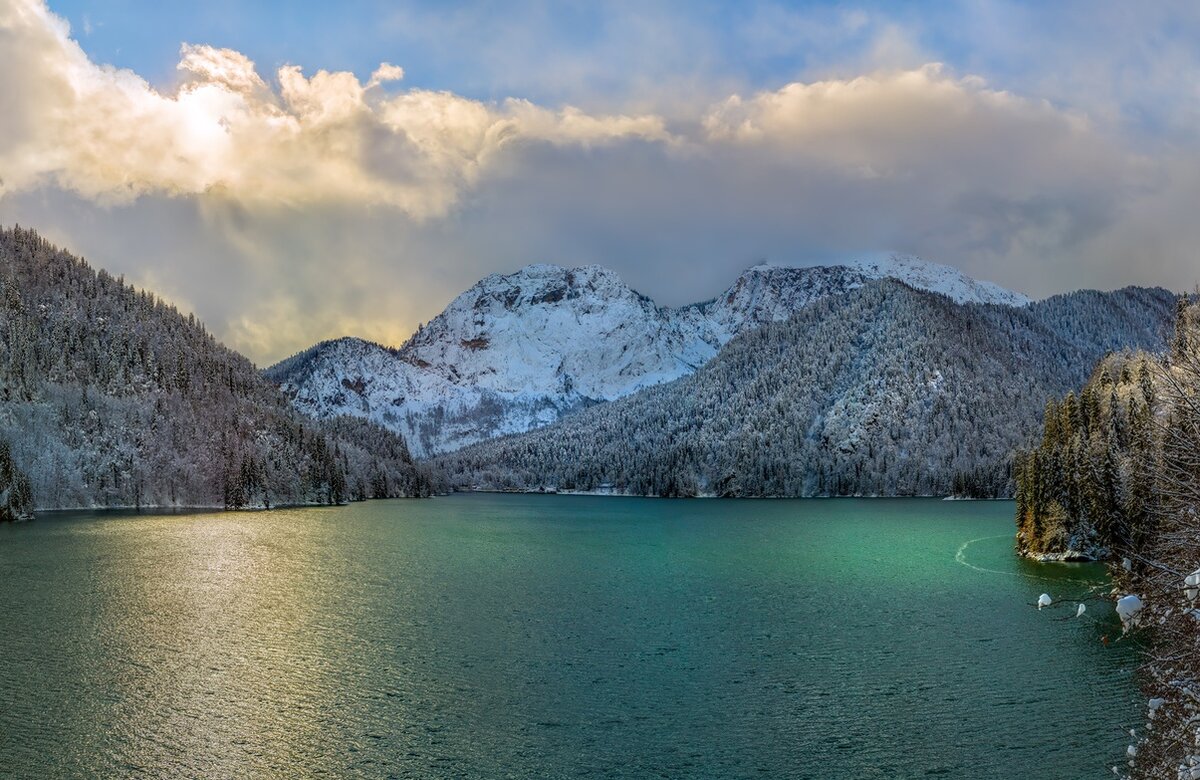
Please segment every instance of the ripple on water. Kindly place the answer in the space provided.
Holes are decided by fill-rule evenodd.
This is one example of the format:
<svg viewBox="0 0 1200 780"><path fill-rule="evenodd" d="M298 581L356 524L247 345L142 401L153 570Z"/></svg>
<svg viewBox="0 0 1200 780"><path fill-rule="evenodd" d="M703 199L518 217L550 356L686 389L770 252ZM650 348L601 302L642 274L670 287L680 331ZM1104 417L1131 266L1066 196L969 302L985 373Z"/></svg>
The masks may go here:
<svg viewBox="0 0 1200 780"><path fill-rule="evenodd" d="M1012 558L1010 504L921 501L676 502L574 497L460 496L423 502L374 502L345 508L159 517L58 517L0 530L0 767L13 776L394 777L1098 777L1124 752L1125 730L1137 717L1130 648L1099 643L1112 621L1103 609L1089 609L1085 620L1060 621L1029 606L1043 588L1066 600L1103 575L1097 567L1030 566Z"/></svg>

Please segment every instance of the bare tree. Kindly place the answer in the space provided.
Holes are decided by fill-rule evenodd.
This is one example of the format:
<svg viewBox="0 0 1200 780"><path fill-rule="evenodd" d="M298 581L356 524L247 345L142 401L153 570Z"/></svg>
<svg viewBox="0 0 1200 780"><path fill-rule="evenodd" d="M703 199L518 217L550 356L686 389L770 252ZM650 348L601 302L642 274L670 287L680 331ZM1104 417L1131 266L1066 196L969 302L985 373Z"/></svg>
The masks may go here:
<svg viewBox="0 0 1200 780"><path fill-rule="evenodd" d="M1145 605L1142 626L1152 637L1143 668L1142 685L1148 696L1146 725L1131 748L1130 766L1132 778L1200 778L1200 431L1200 305L1181 306L1176 335L1170 353L1158 368L1155 378L1161 405L1156 421L1160 434L1160 447L1154 465L1155 500L1151 517L1154 525L1128 571L1119 570L1118 585L1122 590L1137 591Z"/></svg>

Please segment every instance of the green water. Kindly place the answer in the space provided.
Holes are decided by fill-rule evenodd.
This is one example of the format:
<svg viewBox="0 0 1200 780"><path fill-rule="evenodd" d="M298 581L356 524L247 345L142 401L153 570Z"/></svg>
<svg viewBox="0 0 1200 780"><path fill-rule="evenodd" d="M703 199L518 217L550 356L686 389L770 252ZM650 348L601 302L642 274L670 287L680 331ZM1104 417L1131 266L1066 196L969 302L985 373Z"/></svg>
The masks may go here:
<svg viewBox="0 0 1200 780"><path fill-rule="evenodd" d="M372 502L344 508L169 516L55 516L0 529L0 777L364 777L997 778L1100 778L1120 759L1137 715L1132 648L1099 640L1115 628L1099 606L1080 619L1062 620L1075 609L1038 612L1030 606L1043 590L1062 598L1104 577L1099 566L1032 565L1011 554L1011 504L922 500L676 501L583 497L464 495L425 501Z"/></svg>

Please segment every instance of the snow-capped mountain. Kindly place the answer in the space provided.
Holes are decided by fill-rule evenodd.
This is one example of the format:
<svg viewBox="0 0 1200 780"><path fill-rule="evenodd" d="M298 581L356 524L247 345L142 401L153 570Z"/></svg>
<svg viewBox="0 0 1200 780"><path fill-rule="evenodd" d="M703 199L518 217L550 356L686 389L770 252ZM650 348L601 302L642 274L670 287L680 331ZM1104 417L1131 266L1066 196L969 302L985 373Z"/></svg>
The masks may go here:
<svg viewBox="0 0 1200 780"><path fill-rule="evenodd" d="M816 301L853 290L874 279L891 278L965 302L1020 306L1029 302L1024 296L969 278L954 269L908 257L892 256L833 266L798 268L760 265L746 270L719 298L678 308L661 307L626 285L613 271L595 265L569 269L553 265L531 265L509 275L491 274L455 299L447 308L397 350L351 338L323 342L266 370L301 410L320 419L345 414L373 420L405 435L416 454L431 455L499 435L521 432L553 422L566 410L609 400L695 372L736 334L788 316Z"/></svg>
<svg viewBox="0 0 1200 780"><path fill-rule="evenodd" d="M410 339L397 353L402 360L458 385L501 394L542 393L605 400L624 395L640 387L676 378L710 359L717 345L695 328L682 326L675 312L661 309L650 299L632 290L612 271L595 265L572 269L549 265L530 265L511 275L491 275L454 300L444 311Z"/></svg>
<svg viewBox="0 0 1200 780"><path fill-rule="evenodd" d="M802 308L818 300L857 289L872 280L895 279L915 288L945 295L958 303L974 303L1022 306L1029 304L1031 299L988 282L981 282L966 276L953 267L927 262L911 256L892 255L855 260L837 265L800 268L761 264L748 269L716 300L699 306L723 343L748 327L756 327L767 322L784 320Z"/></svg>
<svg viewBox="0 0 1200 780"><path fill-rule="evenodd" d="M1164 289L1129 288L1112 292L1078 291L1021 307L964 305L885 279L806 306L785 322L766 323L731 340L712 361L689 376L571 414L549 426L517 436L481 442L435 459L432 466L450 485L461 488L596 491L665 496L955 495L987 496L1010 495L1013 452L1039 440L1044 400L1081 386L1094 359L1121 348L1161 349L1177 299Z"/></svg>
<svg viewBox="0 0 1200 780"><path fill-rule="evenodd" d="M983 303L1013 306L1025 306L1032 302L1029 298L990 282L977 280L967 276L951 266L927 262L916 256L894 255L858 259L848 263L847 267L855 269L871 279L891 278L903 282L913 288L935 292L946 296L958 303Z"/></svg>

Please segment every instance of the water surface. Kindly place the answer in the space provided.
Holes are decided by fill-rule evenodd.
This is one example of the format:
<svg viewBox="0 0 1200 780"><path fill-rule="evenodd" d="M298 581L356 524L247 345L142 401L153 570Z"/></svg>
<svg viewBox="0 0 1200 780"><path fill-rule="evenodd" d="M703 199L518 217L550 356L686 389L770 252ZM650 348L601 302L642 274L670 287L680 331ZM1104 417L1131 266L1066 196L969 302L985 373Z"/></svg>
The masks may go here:
<svg viewBox="0 0 1200 780"><path fill-rule="evenodd" d="M463 495L426 501L373 502L342 508L163 516L59 515L0 529L0 775L18 777L439 777L1099 778L1120 758L1137 715L1133 649L1100 638L1119 634L1106 610L1092 605L1084 619L1063 619L1075 609L1038 612L1030 606L1044 590L1059 598L1084 592L1104 575L1098 566L1036 565L1011 554L1011 503L919 500L675 501L594 497Z"/></svg>

